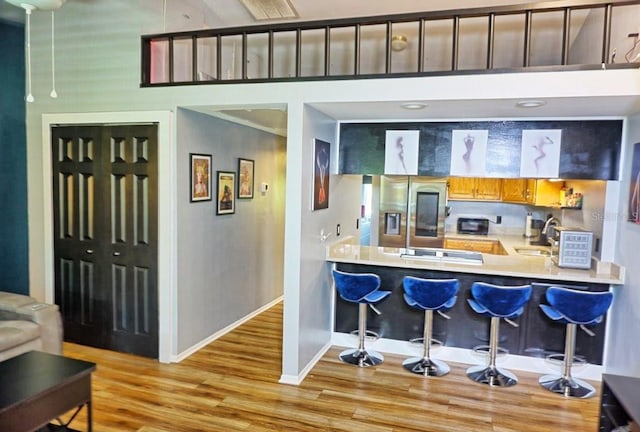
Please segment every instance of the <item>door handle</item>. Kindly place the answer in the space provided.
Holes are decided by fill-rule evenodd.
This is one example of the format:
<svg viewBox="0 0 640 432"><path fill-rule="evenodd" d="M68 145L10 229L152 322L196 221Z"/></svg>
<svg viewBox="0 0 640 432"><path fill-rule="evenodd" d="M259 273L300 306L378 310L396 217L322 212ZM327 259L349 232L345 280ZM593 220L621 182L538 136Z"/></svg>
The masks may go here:
<svg viewBox="0 0 640 432"><path fill-rule="evenodd" d="M116 257L121 255L121 253L119 252L113 252L113 256L117 256Z"/></svg>
<svg viewBox="0 0 640 432"><path fill-rule="evenodd" d="M86 253L90 255L94 253L95 252L91 249L87 249L86 252Z"/></svg>

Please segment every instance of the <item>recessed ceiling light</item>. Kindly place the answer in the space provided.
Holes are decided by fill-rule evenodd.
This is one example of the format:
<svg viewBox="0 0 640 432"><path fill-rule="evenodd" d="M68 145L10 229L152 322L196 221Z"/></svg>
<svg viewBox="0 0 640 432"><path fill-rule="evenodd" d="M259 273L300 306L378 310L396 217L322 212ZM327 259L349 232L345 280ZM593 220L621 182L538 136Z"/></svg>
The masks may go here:
<svg viewBox="0 0 640 432"><path fill-rule="evenodd" d="M521 100L523 101L518 101L516 104L517 107L522 108L536 108L541 106L546 105L546 102L541 100Z"/></svg>
<svg viewBox="0 0 640 432"><path fill-rule="evenodd" d="M426 108L428 106L426 103L418 102L405 102L407 103L402 103L400 106L405 109L412 110L417 110Z"/></svg>

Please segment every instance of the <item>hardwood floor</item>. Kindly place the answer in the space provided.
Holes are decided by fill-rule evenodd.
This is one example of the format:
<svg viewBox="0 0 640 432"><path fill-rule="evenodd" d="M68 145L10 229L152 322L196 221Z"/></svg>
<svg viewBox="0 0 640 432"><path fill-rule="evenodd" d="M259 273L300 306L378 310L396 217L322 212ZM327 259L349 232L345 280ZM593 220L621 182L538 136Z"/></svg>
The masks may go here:
<svg viewBox="0 0 640 432"><path fill-rule="evenodd" d="M543 390L537 383L538 375L517 371L520 382L512 388L492 388L471 382L463 373L468 365L451 364L451 374L438 378L423 378L406 372L401 366L403 358L387 354L383 365L361 369L337 361L338 348L332 348L313 369L300 386L278 384L281 368L282 303L269 310L204 348L179 364L161 364L154 360L65 343L64 354L71 357L97 362L93 380L94 431L103 432L276 431L421 431L448 432L596 431L598 427L598 395L588 400L567 400ZM84 411L71 426L83 427ZM599 391L599 383L593 383Z"/></svg>

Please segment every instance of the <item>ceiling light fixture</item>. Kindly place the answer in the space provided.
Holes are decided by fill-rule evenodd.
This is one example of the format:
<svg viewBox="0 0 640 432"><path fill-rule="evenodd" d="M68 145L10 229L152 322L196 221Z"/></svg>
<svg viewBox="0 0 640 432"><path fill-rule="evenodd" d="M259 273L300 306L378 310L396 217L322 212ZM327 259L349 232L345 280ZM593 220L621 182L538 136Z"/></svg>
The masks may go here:
<svg viewBox="0 0 640 432"><path fill-rule="evenodd" d="M25 10L26 18L26 61L27 87L26 102L34 102L34 98L31 89L32 85L31 80L31 13L35 10L48 10L52 11L52 19L51 21L52 31L52 90L50 96L56 99L57 95L55 88L55 68L54 45L54 25L53 10L60 8L67 0L4 0L8 3L21 8Z"/></svg>
<svg viewBox="0 0 640 432"><path fill-rule="evenodd" d="M409 110L418 110L426 108L428 104L420 102L405 102L400 105L401 108Z"/></svg>
<svg viewBox="0 0 640 432"><path fill-rule="evenodd" d="M404 35L393 35L391 41L391 47L393 51L401 51L407 48L408 42L407 37Z"/></svg>
<svg viewBox="0 0 640 432"><path fill-rule="evenodd" d="M516 103L516 106L520 108L535 108L546 105L546 102L542 100L521 100Z"/></svg>

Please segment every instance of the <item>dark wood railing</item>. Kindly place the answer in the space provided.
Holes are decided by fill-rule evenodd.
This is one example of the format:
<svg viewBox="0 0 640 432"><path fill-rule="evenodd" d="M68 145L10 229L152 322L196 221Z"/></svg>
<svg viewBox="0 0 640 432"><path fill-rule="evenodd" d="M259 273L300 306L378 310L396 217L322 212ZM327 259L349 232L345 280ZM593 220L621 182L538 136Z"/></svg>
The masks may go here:
<svg viewBox="0 0 640 432"><path fill-rule="evenodd" d="M620 68L639 67L636 63L616 61L615 48L611 48L614 18L624 24L626 15L640 16L640 1L590 1L570 0L501 7L429 12L397 15L307 22L286 23L148 35L142 36L141 83L142 87L157 86L259 82L402 77L470 73L564 70L585 70L599 68ZM572 32L582 28L589 19L590 40L599 41L600 47L571 60ZM549 41L549 32L555 32L560 45L559 60L539 59L533 54L533 47ZM434 42L443 42L431 39L428 30L433 27L450 38L450 45L440 64L429 64L429 55L439 51ZM410 54L402 54L394 50L396 31L414 32L416 43ZM461 65L465 38L486 52L484 61ZM637 41L637 30L621 24L615 33L617 42L631 36ZM515 54L498 55L497 43L521 53L521 61L514 60ZM332 63L338 54L351 59L352 63L339 61ZM385 47L378 51L367 50L367 43ZM404 55L405 62L395 69L393 62ZM266 55L266 64L258 65L262 55ZM374 66L365 65L365 60L374 59ZM515 24L519 28L509 34L509 28ZM499 31L498 19L506 30ZM547 52L557 47L545 46ZM536 33L536 19L540 28Z"/></svg>

